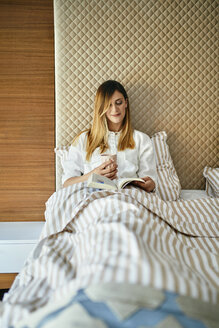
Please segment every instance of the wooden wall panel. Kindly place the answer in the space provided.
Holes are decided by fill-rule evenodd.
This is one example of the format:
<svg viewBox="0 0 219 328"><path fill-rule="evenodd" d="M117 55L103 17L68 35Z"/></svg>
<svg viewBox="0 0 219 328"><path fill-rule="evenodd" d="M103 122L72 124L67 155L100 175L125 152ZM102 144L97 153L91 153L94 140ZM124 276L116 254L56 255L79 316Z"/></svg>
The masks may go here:
<svg viewBox="0 0 219 328"><path fill-rule="evenodd" d="M10 273L4 274L6 273L1 273L0 276L0 289L9 289L11 286L13 282L17 275L17 273Z"/></svg>
<svg viewBox="0 0 219 328"><path fill-rule="evenodd" d="M45 203L47 199L55 189L54 139L55 124L54 109L54 39L53 0L12 0L4 1L0 2L0 221L25 221L44 220Z"/></svg>

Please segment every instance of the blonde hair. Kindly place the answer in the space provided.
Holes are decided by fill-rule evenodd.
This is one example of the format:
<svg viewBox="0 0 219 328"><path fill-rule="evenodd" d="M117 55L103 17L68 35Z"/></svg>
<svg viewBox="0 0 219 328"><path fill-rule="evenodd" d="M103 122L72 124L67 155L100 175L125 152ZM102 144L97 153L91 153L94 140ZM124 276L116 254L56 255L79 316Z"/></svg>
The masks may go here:
<svg viewBox="0 0 219 328"><path fill-rule="evenodd" d="M86 158L87 161L91 158L92 154L96 148L100 147L100 153L104 152L109 148L108 143L108 129L106 117L106 113L109 107L111 98L113 94L116 90L123 94L124 98L127 102L126 114L123 121L119 140L118 145L118 150L121 151L127 148L133 149L135 146L133 135L133 130L131 125L130 112L128 98L127 94L123 86L119 82L112 80L108 80L99 86L96 94L94 106L94 110L93 121L91 126L87 131ZM75 138L76 139L82 132Z"/></svg>

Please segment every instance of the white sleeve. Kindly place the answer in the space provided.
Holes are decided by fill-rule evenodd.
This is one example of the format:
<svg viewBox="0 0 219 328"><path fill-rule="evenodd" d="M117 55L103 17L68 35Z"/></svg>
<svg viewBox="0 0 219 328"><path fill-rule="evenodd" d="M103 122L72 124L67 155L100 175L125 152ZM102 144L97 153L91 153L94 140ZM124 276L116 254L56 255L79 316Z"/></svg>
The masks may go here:
<svg viewBox="0 0 219 328"><path fill-rule="evenodd" d="M76 141L74 145L72 145L66 150L59 154L58 155L60 158L63 171L62 178L62 185L68 179L72 177L81 176L84 172L83 150L83 141L81 137L80 135L79 140Z"/></svg>
<svg viewBox="0 0 219 328"><path fill-rule="evenodd" d="M155 158L152 142L149 136L143 133L139 133L138 137L139 139L139 163L138 176L141 178L148 176L149 177L155 182L155 186L157 183L157 174Z"/></svg>

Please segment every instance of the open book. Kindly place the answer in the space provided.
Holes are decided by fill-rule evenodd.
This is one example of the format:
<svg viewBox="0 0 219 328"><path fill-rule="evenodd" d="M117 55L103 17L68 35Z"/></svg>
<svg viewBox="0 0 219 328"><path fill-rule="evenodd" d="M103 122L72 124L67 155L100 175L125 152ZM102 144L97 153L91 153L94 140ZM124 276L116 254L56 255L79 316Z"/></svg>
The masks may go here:
<svg viewBox="0 0 219 328"><path fill-rule="evenodd" d="M122 178L115 180L111 180L108 178L94 173L90 175L87 182L87 186L89 187L101 189L118 190L124 188L125 186L133 181L138 181L145 182L144 180L136 177L134 178Z"/></svg>

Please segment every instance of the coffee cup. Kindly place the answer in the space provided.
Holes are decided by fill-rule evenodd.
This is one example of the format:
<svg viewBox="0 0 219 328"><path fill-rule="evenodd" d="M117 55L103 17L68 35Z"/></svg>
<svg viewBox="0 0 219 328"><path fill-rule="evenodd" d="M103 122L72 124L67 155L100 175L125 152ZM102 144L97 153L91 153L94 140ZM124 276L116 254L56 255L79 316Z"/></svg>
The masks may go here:
<svg viewBox="0 0 219 328"><path fill-rule="evenodd" d="M101 159L102 163L103 163L110 160L110 159L115 163L117 163L117 155L115 154L101 154Z"/></svg>

